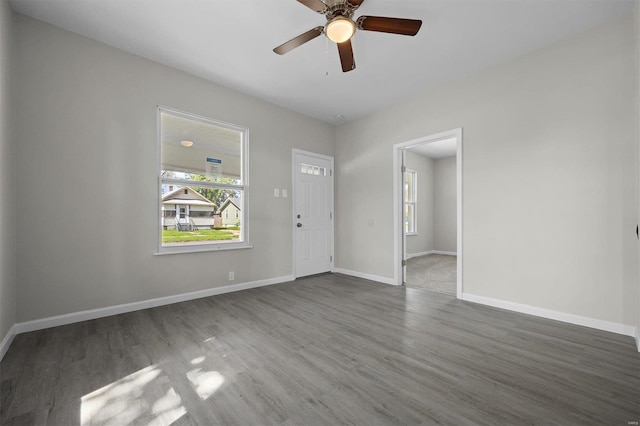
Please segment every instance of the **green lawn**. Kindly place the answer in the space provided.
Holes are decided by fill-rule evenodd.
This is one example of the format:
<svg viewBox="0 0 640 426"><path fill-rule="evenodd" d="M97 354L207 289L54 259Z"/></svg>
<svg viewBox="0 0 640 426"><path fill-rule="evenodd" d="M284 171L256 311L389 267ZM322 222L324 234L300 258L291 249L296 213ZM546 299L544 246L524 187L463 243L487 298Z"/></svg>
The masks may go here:
<svg viewBox="0 0 640 426"><path fill-rule="evenodd" d="M193 242L194 241L210 241L229 240L237 238L232 232L219 230L205 229L201 230L193 231L162 230L162 242L165 243Z"/></svg>

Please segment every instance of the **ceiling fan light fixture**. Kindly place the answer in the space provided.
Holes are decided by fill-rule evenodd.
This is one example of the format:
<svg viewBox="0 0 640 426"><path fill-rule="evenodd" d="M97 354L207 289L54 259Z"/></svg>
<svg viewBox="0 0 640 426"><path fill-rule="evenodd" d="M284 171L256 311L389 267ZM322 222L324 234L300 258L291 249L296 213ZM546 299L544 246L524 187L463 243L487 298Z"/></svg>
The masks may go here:
<svg viewBox="0 0 640 426"><path fill-rule="evenodd" d="M350 39L354 34L356 29L356 25L352 20L347 17L343 16L337 16L328 22L325 27L325 33L328 38L332 41L336 43L342 43Z"/></svg>
<svg viewBox="0 0 640 426"><path fill-rule="evenodd" d="M282 55L324 34L328 39L337 44L338 53L340 58L340 63L343 72L353 71L356 67L351 40L357 30L412 36L417 34L422 24L421 20L411 19L361 15L354 22L353 17L355 11L362 5L365 0L296 0L315 12L325 16L327 22L322 26L318 26L301 34L273 49L274 53Z"/></svg>

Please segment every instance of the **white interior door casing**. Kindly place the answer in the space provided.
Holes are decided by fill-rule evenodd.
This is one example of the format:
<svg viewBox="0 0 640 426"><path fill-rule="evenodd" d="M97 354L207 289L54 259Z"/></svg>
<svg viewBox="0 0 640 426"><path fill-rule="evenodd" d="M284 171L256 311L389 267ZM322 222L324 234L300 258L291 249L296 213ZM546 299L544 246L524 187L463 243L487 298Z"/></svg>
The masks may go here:
<svg viewBox="0 0 640 426"><path fill-rule="evenodd" d="M406 244L404 232L404 214L403 179L404 151L415 146L455 138L456 142L456 177L457 219L457 282L456 297L462 300L464 291L463 278L463 255L464 251L463 242L463 177L463 135L462 128L458 128L425 137L393 145L394 185L393 198L395 207L394 214L394 284L402 285L406 276L406 269L402 262L406 259Z"/></svg>
<svg viewBox="0 0 640 426"><path fill-rule="evenodd" d="M306 152L294 150L293 155L293 176L294 184L293 215L294 237L294 277L301 277L331 271L333 264L333 208L334 204L333 195L333 158Z"/></svg>
<svg viewBox="0 0 640 426"><path fill-rule="evenodd" d="M405 228L405 211L406 189L404 183L404 174L406 170L406 150L401 150L401 162L402 184L402 218L403 216L402 225L402 255L401 282L403 285L406 281L407 271L407 259L406 246L407 242Z"/></svg>

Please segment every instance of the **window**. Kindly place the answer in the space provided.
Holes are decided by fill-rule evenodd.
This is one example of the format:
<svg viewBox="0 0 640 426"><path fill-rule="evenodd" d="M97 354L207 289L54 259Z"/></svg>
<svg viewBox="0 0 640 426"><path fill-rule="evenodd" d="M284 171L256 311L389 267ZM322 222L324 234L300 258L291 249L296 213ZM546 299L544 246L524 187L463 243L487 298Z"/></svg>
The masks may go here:
<svg viewBox="0 0 640 426"><path fill-rule="evenodd" d="M407 169L404 174L404 224L405 234L409 235L417 233L416 220L416 211L417 193L416 189L417 185L417 175L416 171Z"/></svg>
<svg viewBox="0 0 640 426"><path fill-rule="evenodd" d="M205 218L203 217L213 218L214 213L213 210L209 211L196 211L192 210L191 212L190 210L190 217L194 217L193 218L198 217Z"/></svg>
<svg viewBox="0 0 640 426"><path fill-rule="evenodd" d="M158 253L164 253L241 248L248 247L247 222L247 159L248 133L247 129L159 106L158 111L160 155L158 169L160 195ZM231 226L223 220L222 207L237 205L236 219ZM229 216L228 209L224 209L225 217Z"/></svg>
<svg viewBox="0 0 640 426"><path fill-rule="evenodd" d="M320 176L326 176L326 173L327 169L323 167L315 166L302 163L301 166L301 172L302 174L306 174Z"/></svg>

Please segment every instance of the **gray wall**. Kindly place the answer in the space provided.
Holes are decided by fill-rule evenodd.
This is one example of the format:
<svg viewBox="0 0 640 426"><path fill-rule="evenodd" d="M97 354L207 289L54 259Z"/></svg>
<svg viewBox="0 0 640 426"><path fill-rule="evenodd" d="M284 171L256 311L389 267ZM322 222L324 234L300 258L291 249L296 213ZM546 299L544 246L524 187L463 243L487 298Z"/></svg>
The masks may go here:
<svg viewBox="0 0 640 426"><path fill-rule="evenodd" d="M291 148L298 148L333 156L334 127L236 92L18 14L15 24L15 108L16 167L20 177L17 199L19 239L17 243L18 303L18 322L234 284L292 275L291 198L273 198L273 188L291 188ZM164 105L250 128L250 236L253 249L190 254L155 256L158 214L156 115L156 105ZM235 283L228 282L228 271L235 271Z"/></svg>
<svg viewBox="0 0 640 426"><path fill-rule="evenodd" d="M430 251L434 249L434 206L433 202L434 194L434 161L429 158L410 151L406 151L405 164L408 169L416 170L417 176L417 207L416 224L417 234L406 236L406 251L407 255L422 253Z"/></svg>
<svg viewBox="0 0 640 426"><path fill-rule="evenodd" d="M15 322L16 316L15 312L16 292L15 259L14 255L15 249L13 189L13 162L11 158L10 109L10 58L12 34L12 12L7 0L0 0L0 201L0 342Z"/></svg>
<svg viewBox="0 0 640 426"><path fill-rule="evenodd" d="M393 275L392 145L459 127L464 129L463 160L464 292L632 326L638 319L638 256L635 235L638 208L636 123L638 107L635 97L637 81L633 18L628 17L537 51L470 78L339 127L336 132L337 192L337 267L390 279Z"/></svg>
<svg viewBox="0 0 640 426"><path fill-rule="evenodd" d="M457 252L457 198L456 175L456 156L452 157L437 159L434 163L434 196L433 200L434 210L434 250L449 252Z"/></svg>
<svg viewBox="0 0 640 426"><path fill-rule="evenodd" d="M635 27L636 31L635 38L636 43L635 47L636 55L636 96L637 94L636 104L640 112L640 2L636 2L635 12L634 16L635 20ZM638 315L636 325L636 343L640 352L640 278L639 276L638 285L638 297L637 301L638 311ZM640 117L636 117L636 135L639 148L640 146ZM638 216L637 223L640 223L640 216ZM640 214L640 207L637 212ZM640 150L638 150L638 154L640 155ZM640 251L638 251L638 255L640 256ZM640 189L640 181L639 183L639 191ZM640 172L638 176L640 179ZM640 162L640 156L638 160ZM640 258L638 263L640 264ZM640 202L640 197L638 201Z"/></svg>

